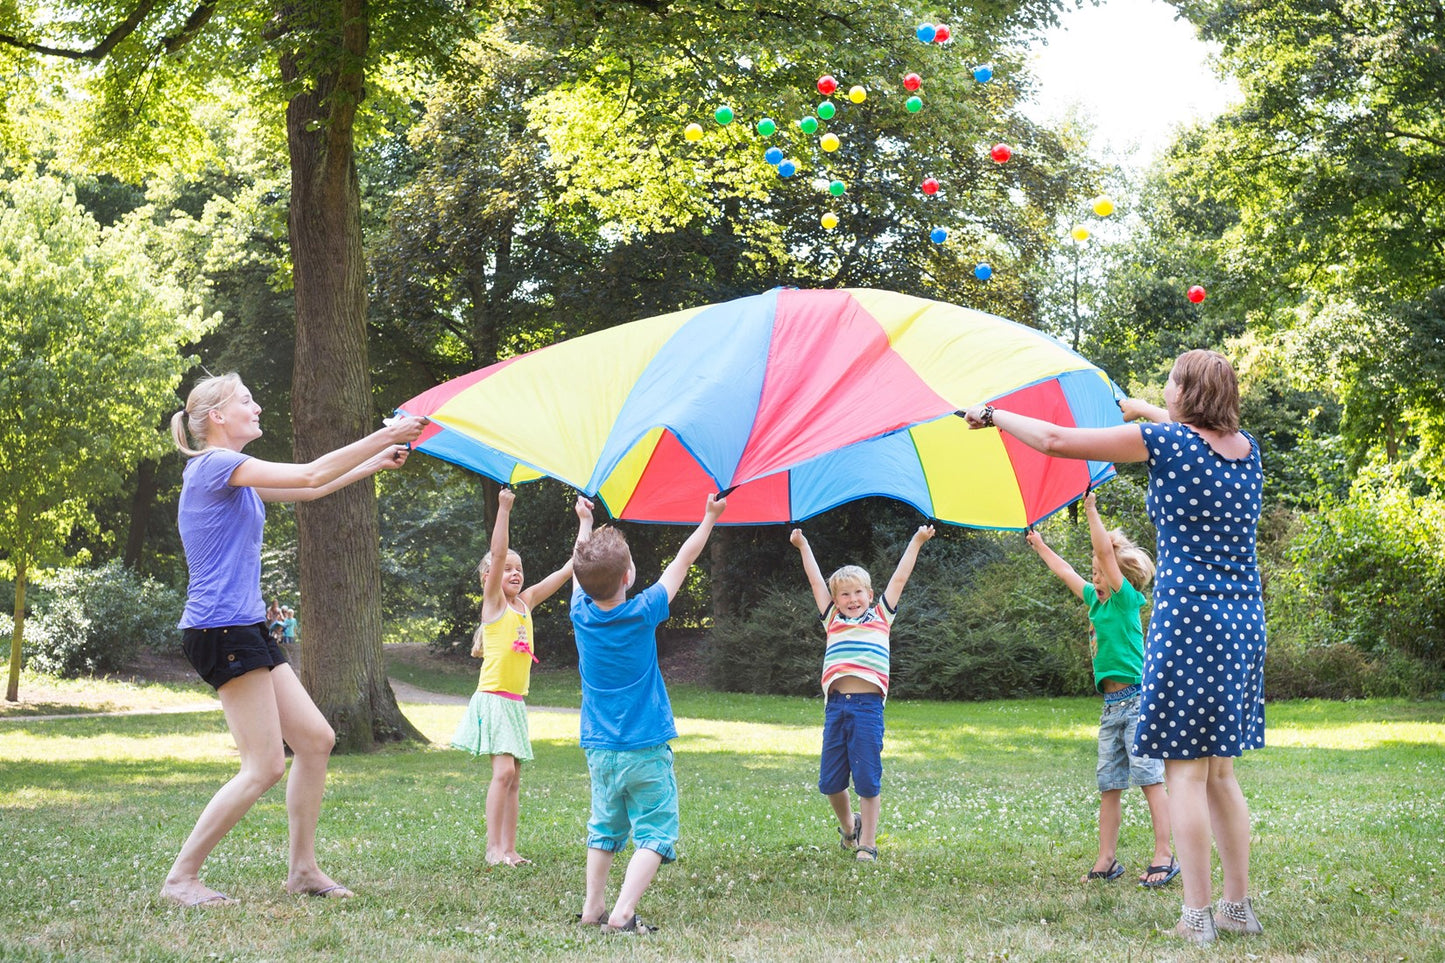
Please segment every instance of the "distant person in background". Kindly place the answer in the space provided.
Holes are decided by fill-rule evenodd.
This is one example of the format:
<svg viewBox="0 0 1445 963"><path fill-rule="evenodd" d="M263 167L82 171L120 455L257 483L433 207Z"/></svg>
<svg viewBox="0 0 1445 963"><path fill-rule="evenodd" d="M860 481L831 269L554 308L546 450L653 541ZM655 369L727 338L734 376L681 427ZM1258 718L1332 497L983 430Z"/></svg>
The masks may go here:
<svg viewBox="0 0 1445 963"><path fill-rule="evenodd" d="M298 627L298 621L295 615L294 609L287 607L282 607L283 618L282 622L283 630L283 642L289 644L295 644L298 639L297 631Z"/></svg>
<svg viewBox="0 0 1445 963"><path fill-rule="evenodd" d="M320 870L316 861L315 836L334 733L265 629L266 606L260 590L261 551L266 501L310 501L407 460L408 444L422 434L426 418L405 418L306 464L264 462L241 453L245 445L261 436L260 408L236 373L202 379L170 422L175 443L186 458L177 519L189 571L188 600L180 624L184 652L197 673L216 690L240 756L240 770L208 803L169 871L160 895L183 906L224 906L237 902L199 880L205 858L260 797L285 774L285 746L294 752L286 793L290 842L287 893L344 898L354 894Z"/></svg>
<svg viewBox="0 0 1445 963"><path fill-rule="evenodd" d="M1147 510L1156 527L1156 591L1145 646L1141 713L1133 750L1136 755L1164 760L1172 830L1185 893L1181 917L1172 932L1193 943L1213 943L1218 929L1251 935L1263 932L1249 896L1250 813L1234 772L1234 758L1264 745L1264 667L1267 633L1255 541L1262 508L1262 463L1258 443L1241 429L1237 375L1227 359L1214 351L1194 350L1178 356L1164 390L1165 409L1132 399L1120 404L1126 421L1144 418L1150 423L1100 428L1066 427L982 404L963 413L972 428L996 428L1035 450L1058 457L1117 462L1148 462ZM1211 841L1218 850L1224 891L1215 913L1212 908Z"/></svg>

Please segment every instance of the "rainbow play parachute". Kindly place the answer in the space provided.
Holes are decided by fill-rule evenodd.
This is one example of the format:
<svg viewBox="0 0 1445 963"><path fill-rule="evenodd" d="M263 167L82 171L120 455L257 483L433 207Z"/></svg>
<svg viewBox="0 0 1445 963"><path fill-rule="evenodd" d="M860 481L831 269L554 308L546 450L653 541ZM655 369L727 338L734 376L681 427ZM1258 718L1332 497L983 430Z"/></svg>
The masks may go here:
<svg viewBox="0 0 1445 963"><path fill-rule="evenodd" d="M1116 401L1123 396L1103 372L1058 342L1036 330L968 308L884 291L777 289L764 294L640 320L539 349L442 384L406 402L399 410L434 420L415 447L510 485L550 475L599 500L617 519L695 524L709 492L732 489L723 523L737 524L794 523L861 496L885 496L905 501L936 521L976 527L1022 529L1065 506L1114 473L1111 464L1049 458L992 429L970 431L954 410L985 402L1068 425L1099 427L1123 423Z"/></svg>

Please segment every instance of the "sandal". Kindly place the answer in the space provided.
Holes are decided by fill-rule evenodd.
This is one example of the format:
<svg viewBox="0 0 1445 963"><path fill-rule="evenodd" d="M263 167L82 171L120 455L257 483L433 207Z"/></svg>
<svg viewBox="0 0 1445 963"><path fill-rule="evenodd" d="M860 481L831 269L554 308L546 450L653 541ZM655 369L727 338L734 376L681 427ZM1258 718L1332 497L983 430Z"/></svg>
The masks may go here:
<svg viewBox="0 0 1445 963"><path fill-rule="evenodd" d="M877 851L876 847L872 847L859 845L856 849L856 860L860 862L877 862Z"/></svg>
<svg viewBox="0 0 1445 963"><path fill-rule="evenodd" d="M836 827L840 836L840 846L846 850L857 848L856 844L861 832L861 814L854 813L853 830L853 834L845 834L841 827Z"/></svg>
<svg viewBox="0 0 1445 963"><path fill-rule="evenodd" d="M607 935L626 934L646 935L656 932L657 926L647 923L638 916L634 914L628 922L622 926L614 927L603 923L601 932Z"/></svg>
<svg viewBox="0 0 1445 963"><path fill-rule="evenodd" d="M1158 888L1167 885L1179 874L1180 868L1176 858L1172 856L1168 865L1152 865L1147 868L1144 878L1139 879L1139 887ZM1160 873L1165 874L1162 879L1150 881L1146 877Z"/></svg>
<svg viewBox="0 0 1445 963"><path fill-rule="evenodd" d="M1125 873L1125 867L1115 858L1109 868L1103 871L1094 870L1090 870L1085 878L1085 882L1101 879L1107 881L1115 881Z"/></svg>

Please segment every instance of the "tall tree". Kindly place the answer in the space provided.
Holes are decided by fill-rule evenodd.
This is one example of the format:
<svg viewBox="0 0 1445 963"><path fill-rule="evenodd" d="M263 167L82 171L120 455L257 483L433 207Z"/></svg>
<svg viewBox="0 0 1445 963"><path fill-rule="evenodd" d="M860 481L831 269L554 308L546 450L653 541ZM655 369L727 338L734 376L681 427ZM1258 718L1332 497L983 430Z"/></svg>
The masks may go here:
<svg viewBox="0 0 1445 963"><path fill-rule="evenodd" d="M136 234L121 227L104 230L78 206L72 194L56 179L27 177L0 186L0 542L6 546L4 563L15 582L14 626L6 699L17 700L27 581L34 567L56 563L73 529L93 522L92 501L115 493L138 461L156 456L168 443L156 427L173 407L174 390L191 361L177 349L196 340L208 325L180 291L161 281Z"/></svg>

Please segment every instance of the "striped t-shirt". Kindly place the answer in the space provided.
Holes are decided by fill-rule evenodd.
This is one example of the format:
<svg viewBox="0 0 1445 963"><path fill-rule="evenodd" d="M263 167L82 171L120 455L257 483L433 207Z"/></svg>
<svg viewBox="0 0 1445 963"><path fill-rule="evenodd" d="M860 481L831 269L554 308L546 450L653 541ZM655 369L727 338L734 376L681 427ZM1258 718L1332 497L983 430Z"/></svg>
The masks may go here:
<svg viewBox="0 0 1445 963"><path fill-rule="evenodd" d="M842 615L835 604L830 603L828 608L820 617L827 635L821 683L825 697L835 680L845 676L855 676L878 686L886 700L889 684L890 653L889 644L890 630L896 613L881 599L859 616L850 619Z"/></svg>

